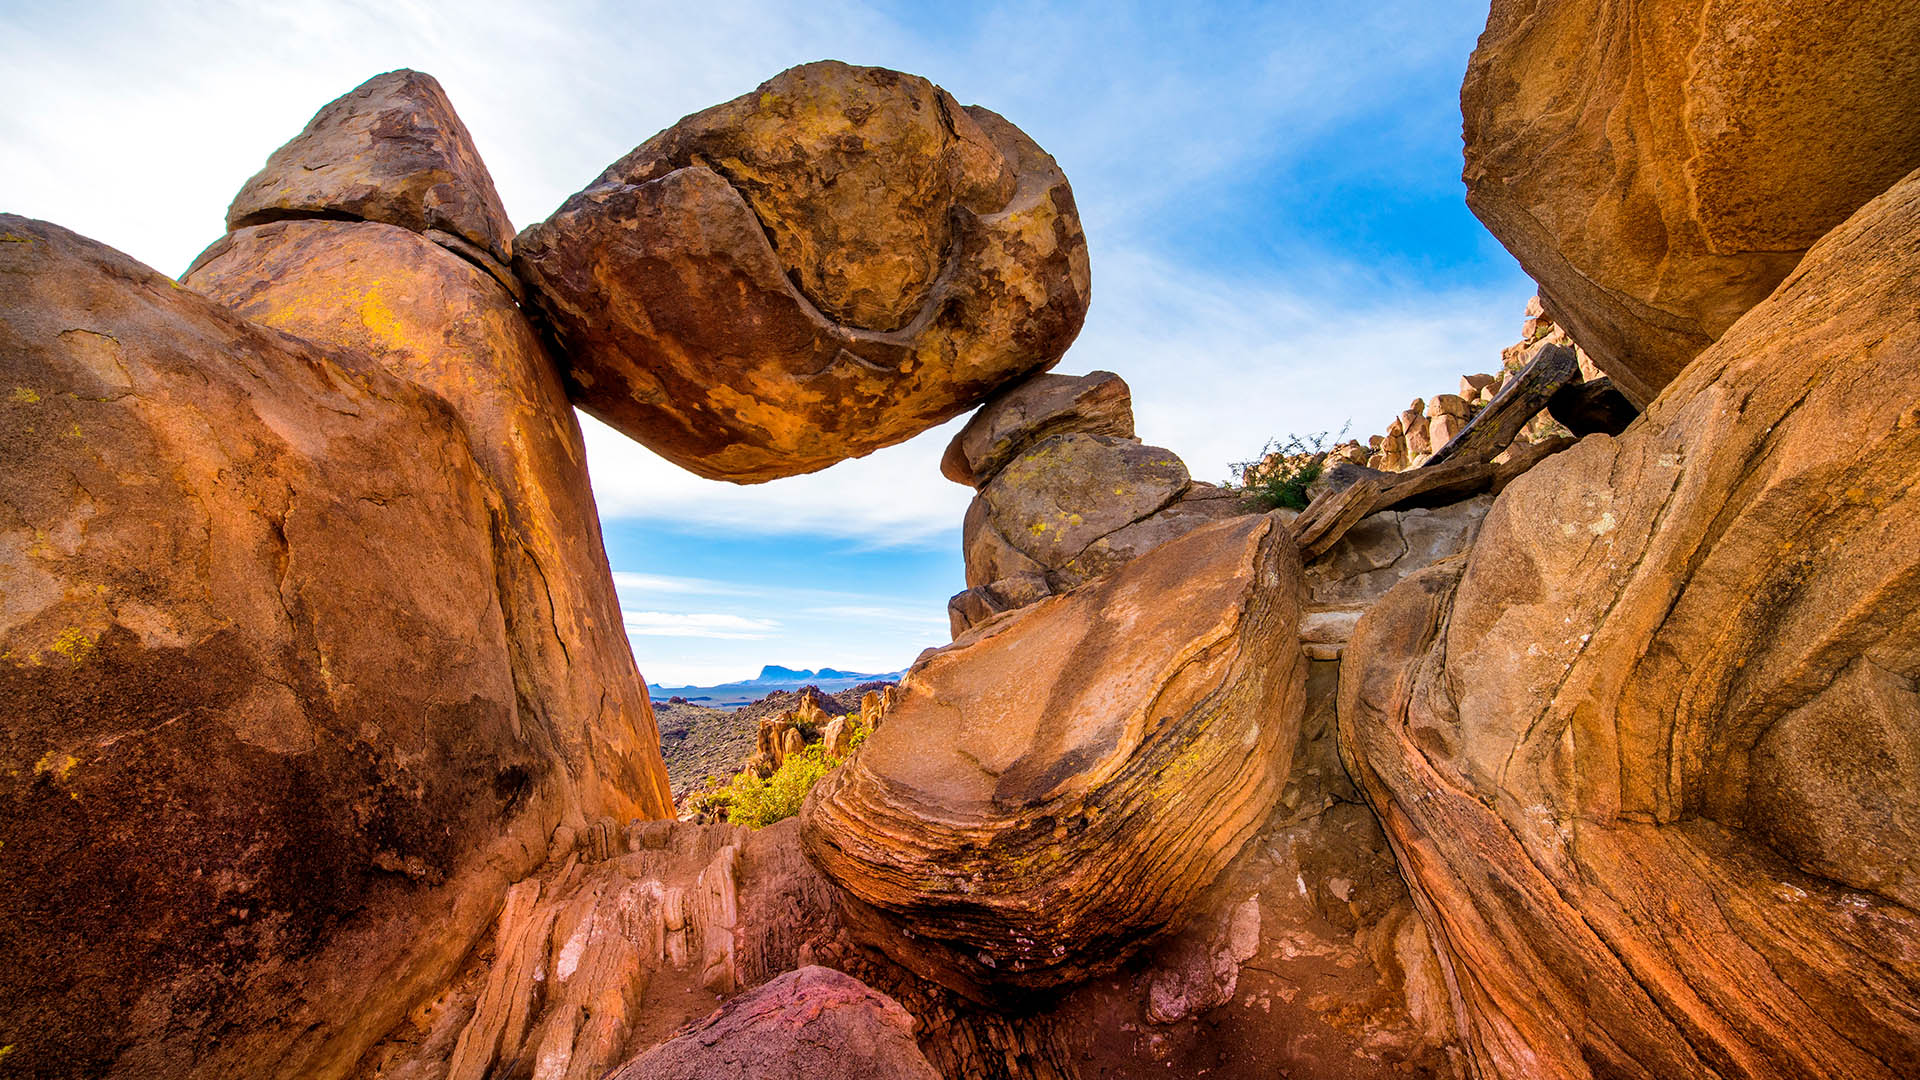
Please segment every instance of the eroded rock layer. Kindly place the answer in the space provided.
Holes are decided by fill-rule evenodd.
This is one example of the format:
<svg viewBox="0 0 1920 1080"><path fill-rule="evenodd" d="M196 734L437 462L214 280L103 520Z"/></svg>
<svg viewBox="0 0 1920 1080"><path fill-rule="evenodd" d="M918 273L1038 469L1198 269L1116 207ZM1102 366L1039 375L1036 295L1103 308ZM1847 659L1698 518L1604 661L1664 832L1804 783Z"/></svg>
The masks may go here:
<svg viewBox="0 0 1920 1080"><path fill-rule="evenodd" d="M806 801L802 834L809 856L857 901L869 931L893 959L965 994L990 986L1036 989L1065 985L1118 966L1143 942L1175 925L1271 809L1286 771L1302 711L1303 660L1294 635L1301 603L1298 554L1284 526L1271 517L1255 516L1196 530L1149 553L1109 577L990 624L923 658L907 675L885 723L843 768L823 779Z"/></svg>
<svg viewBox="0 0 1920 1080"><path fill-rule="evenodd" d="M1078 332L1090 294L1086 248L1067 180L1051 158L1014 126L980 106L963 108L924 78L822 61L786 71L747 95L688 118L639 147L516 241L516 266L564 347L570 393L581 407L695 473L745 483L810 472L896 442L958 414L1010 380L1052 366Z"/></svg>
<svg viewBox="0 0 1920 1080"><path fill-rule="evenodd" d="M1911 174L1817 243L1776 292L1703 353L1619 439L1593 435L1516 481L1496 502L1467 561L1435 565L1394 588L1360 623L1346 652L1339 711L1344 749L1384 825L1444 958L1471 1053L1484 1073L1504 1077L1898 1077L1920 1058L1920 930L1913 853L1920 845L1913 793L1920 784L1920 511L1912 478L1920 468L1920 174Z"/></svg>
<svg viewBox="0 0 1920 1080"><path fill-rule="evenodd" d="M1782 280L1814 241L1920 162L1920 8L1905 0L1789 5L1753 0L1496 0L1462 88L1469 206L1541 286L1548 309L1632 401L1645 403Z"/></svg>

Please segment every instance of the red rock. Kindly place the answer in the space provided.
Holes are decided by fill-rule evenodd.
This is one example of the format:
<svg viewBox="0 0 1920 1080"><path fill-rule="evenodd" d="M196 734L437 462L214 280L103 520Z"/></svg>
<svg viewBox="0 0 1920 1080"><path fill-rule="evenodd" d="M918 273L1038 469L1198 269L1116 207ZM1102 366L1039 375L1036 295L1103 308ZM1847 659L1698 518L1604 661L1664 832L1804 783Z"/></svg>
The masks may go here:
<svg viewBox="0 0 1920 1080"><path fill-rule="evenodd" d="M1920 7L1904 0L1862 0L1842 5L1787 5L1755 0L1495 0L1461 90L1468 205L1541 286L1545 315L1566 329L1629 399L1642 406L1745 312L1768 296L1818 238L1920 163ZM1529 340L1543 328L1530 320Z"/></svg>
<svg viewBox="0 0 1920 1080"><path fill-rule="evenodd" d="M1113 574L975 630L947 648L925 654L903 680L885 722L852 758L812 789L801 815L806 852L849 897L865 931L896 961L962 993L987 1001L988 987L1039 989L1061 987L1117 967L1141 944L1177 924L1270 809L1285 774L1300 714L1303 662L1295 639L1300 583L1297 552L1283 525L1263 515L1204 527L1157 548Z"/></svg>
<svg viewBox="0 0 1920 1080"><path fill-rule="evenodd" d="M570 743L591 721L517 683L499 523L508 515L466 426L444 399L346 349L315 345L242 318L113 251L53 226L0 217L0 1039L12 1068L41 1077L102 1075L115 1069L162 1077L341 1074L381 1032L443 986L491 921L503 890L543 859L557 823L665 811L664 800L617 782L611 760L640 762L648 750L636 715L602 728L621 756L576 772L595 752Z"/></svg>
<svg viewBox="0 0 1920 1080"><path fill-rule="evenodd" d="M939 1076L914 1044L912 1019L896 1002L838 971L812 965L791 972L734 999L694 1029L645 1052L613 1072L606 1080L816 1080L828 1076L848 1080L938 1080Z"/></svg>

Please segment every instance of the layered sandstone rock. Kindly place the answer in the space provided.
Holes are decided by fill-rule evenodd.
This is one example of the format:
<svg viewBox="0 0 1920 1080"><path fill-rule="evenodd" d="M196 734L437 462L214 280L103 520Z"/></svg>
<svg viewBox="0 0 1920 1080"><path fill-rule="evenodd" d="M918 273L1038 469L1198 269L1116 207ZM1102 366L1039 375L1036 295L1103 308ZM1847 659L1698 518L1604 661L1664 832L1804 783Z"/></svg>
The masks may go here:
<svg viewBox="0 0 1920 1080"><path fill-rule="evenodd" d="M746 484L809 471L898 442L969 408L1009 381L1052 366L1079 330L1090 292L1087 254L1070 189L1055 162L1013 125L979 106L963 108L927 80L891 71L822 61L786 71L747 95L693 116L646 142L516 241L516 265L565 348L570 392L580 406L695 473Z"/></svg>
<svg viewBox="0 0 1920 1080"><path fill-rule="evenodd" d="M1361 621L1346 652L1339 708L1343 742L1435 935L1463 1011L1462 1028L1479 1069L1490 1076L1887 1077L1904 1076L1920 1054L1920 959L1912 859L1920 639L1920 515L1910 478L1920 466L1920 328L1913 320L1920 269L1920 174L1910 175L1817 243L1771 298L1739 319L1618 439L1594 435L1520 479L1494 505L1470 559L1426 569L1395 588Z"/></svg>
<svg viewBox="0 0 1920 1080"><path fill-rule="evenodd" d="M1196 529L1069 595L1047 600L923 657L908 674L884 725L847 764L817 784L804 808L802 834L809 856L852 897L866 929L895 960L963 993L982 994L988 986L1039 989L1069 984L1118 965L1144 941L1174 926L1270 810L1287 768L1302 709L1303 661L1294 637L1300 605L1298 557L1283 525L1267 516Z"/></svg>
<svg viewBox="0 0 1920 1080"><path fill-rule="evenodd" d="M735 998L699 1026L649 1050L609 1075L606 1080L815 1080L827 1076L849 1080L940 1080L913 1040L913 1020L899 1004L840 972L812 965L784 975L751 992Z"/></svg>
<svg viewBox="0 0 1920 1080"><path fill-rule="evenodd" d="M319 110L301 134L275 152L232 201L226 218L229 231L289 218L350 219L394 225L416 232L435 235L468 256L486 258L503 271L509 259L513 229L473 141L438 82L424 73L403 69L379 75Z"/></svg>
<svg viewBox="0 0 1920 1080"><path fill-rule="evenodd" d="M1920 163L1920 9L1902 0L1787 6L1756 0L1496 0L1462 86L1468 205L1542 287L1548 308L1631 400L1644 404L1781 281L1815 240Z"/></svg>
<svg viewBox="0 0 1920 1080"><path fill-rule="evenodd" d="M544 698L522 649L529 609L515 590L509 508L456 408L368 355L309 343L253 323L114 252L49 225L0 218L0 365L6 366L0 562L8 581L0 607L0 698L8 812L0 817L0 937L13 961L0 976L0 1040L15 1067L36 1075L297 1076L333 1074L451 973L491 918L506 885L539 863L555 825L607 813L623 818L665 812L662 788L646 783L653 736L644 711L613 708L583 716ZM549 615L544 635L567 632Z"/></svg>

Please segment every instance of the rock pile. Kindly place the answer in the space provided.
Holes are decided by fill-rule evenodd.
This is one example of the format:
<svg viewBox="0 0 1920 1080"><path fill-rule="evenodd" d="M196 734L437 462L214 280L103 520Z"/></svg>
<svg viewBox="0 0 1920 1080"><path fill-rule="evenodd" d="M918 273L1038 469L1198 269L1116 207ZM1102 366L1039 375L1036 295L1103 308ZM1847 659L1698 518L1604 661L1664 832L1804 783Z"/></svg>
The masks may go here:
<svg viewBox="0 0 1920 1080"><path fill-rule="evenodd" d="M1456 393L1440 393L1429 399L1418 398L1389 422L1383 434L1334 447L1325 460L1330 464L1346 462L1385 472L1402 471L1429 463L1498 397L1514 392L1535 351L1544 342L1573 350L1577 365L1577 374L1563 385L1543 387L1542 410L1531 414L1510 444L1516 452L1556 438L1602 431L1616 435L1638 413L1546 311L1537 295L1527 306L1521 340L1503 350L1499 373L1461 375Z"/></svg>
<svg viewBox="0 0 1920 1080"><path fill-rule="evenodd" d="M978 489L962 526L967 589L950 600L948 611L954 637L994 616L1071 589L1201 525L1249 511L1230 491L1193 479L1173 451L1146 446L1134 437L1130 390L1114 373L1098 371L1084 376L1041 375L1012 386L983 407L950 443L941 466L946 477Z"/></svg>

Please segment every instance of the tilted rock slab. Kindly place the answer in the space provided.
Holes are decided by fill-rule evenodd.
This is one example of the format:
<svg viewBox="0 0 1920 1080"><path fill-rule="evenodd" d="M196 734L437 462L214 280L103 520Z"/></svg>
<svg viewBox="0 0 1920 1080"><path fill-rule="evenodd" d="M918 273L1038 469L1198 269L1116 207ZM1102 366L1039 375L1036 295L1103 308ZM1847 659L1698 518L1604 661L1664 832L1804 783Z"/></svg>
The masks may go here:
<svg viewBox="0 0 1920 1080"><path fill-rule="evenodd" d="M820 1080L941 1080L913 1040L913 1018L896 1002L842 972L808 965L733 999L699 1026L643 1053L608 1076L605 1080Z"/></svg>
<svg viewBox="0 0 1920 1080"><path fill-rule="evenodd" d="M897 443L976 404L1001 385L1056 363L1085 318L1090 279L1085 243L1067 180L1053 160L1013 125L978 105L964 108L924 78L822 61L788 70L743 97L690 117L645 143L515 241L515 265L563 346L570 394L583 409L700 476L750 483L808 472Z"/></svg>
<svg viewBox="0 0 1920 1080"><path fill-rule="evenodd" d="M1702 354L1622 437L1591 436L1517 480L1494 504L1470 558L1414 574L1362 618L1345 653L1339 712L1345 755L1383 822L1445 960L1479 1072L1500 1077L1890 1078L1909 1075L1920 1053L1920 705L1920 505L1913 479L1920 461L1920 188L1916 172L1817 243L1779 289Z"/></svg>
<svg viewBox="0 0 1920 1080"><path fill-rule="evenodd" d="M963 993L987 996L986 988L1041 989L1066 985L1116 967L1145 941L1170 928L1264 819L1280 792L1303 709L1304 660L1295 636L1303 590L1298 555L1283 523L1262 515L1201 528L1140 558L1110 577L985 626L915 664L885 722L847 764L818 783L802 810L802 836L808 855L855 900L852 909L893 959Z"/></svg>
<svg viewBox="0 0 1920 1080"><path fill-rule="evenodd" d="M1859 0L1845 4L1786 5L1755 0L1496 0L1462 86L1468 205L1541 286L1548 310L1633 402L1644 404L1783 279L1814 241L1920 163L1920 8L1907 0Z"/></svg>
<svg viewBox="0 0 1920 1080"><path fill-rule="evenodd" d="M510 258L513 229L471 137L437 81L424 73L403 69L379 75L319 110L301 134L280 148L234 198L226 217L229 231L288 218L345 218L396 225L420 233L439 232L455 245L505 267Z"/></svg>
<svg viewBox="0 0 1920 1080"><path fill-rule="evenodd" d="M0 974L0 1039L12 1067L36 1076L338 1076L374 1038L443 985L488 925L507 886L539 865L557 823L665 813L660 792L622 779L648 760L653 733L643 712L572 715L519 653L528 608L514 590L508 508L456 407L368 356L315 344L256 324L105 247L44 223L0 217L0 565L0 793L0 939L11 961Z"/></svg>

